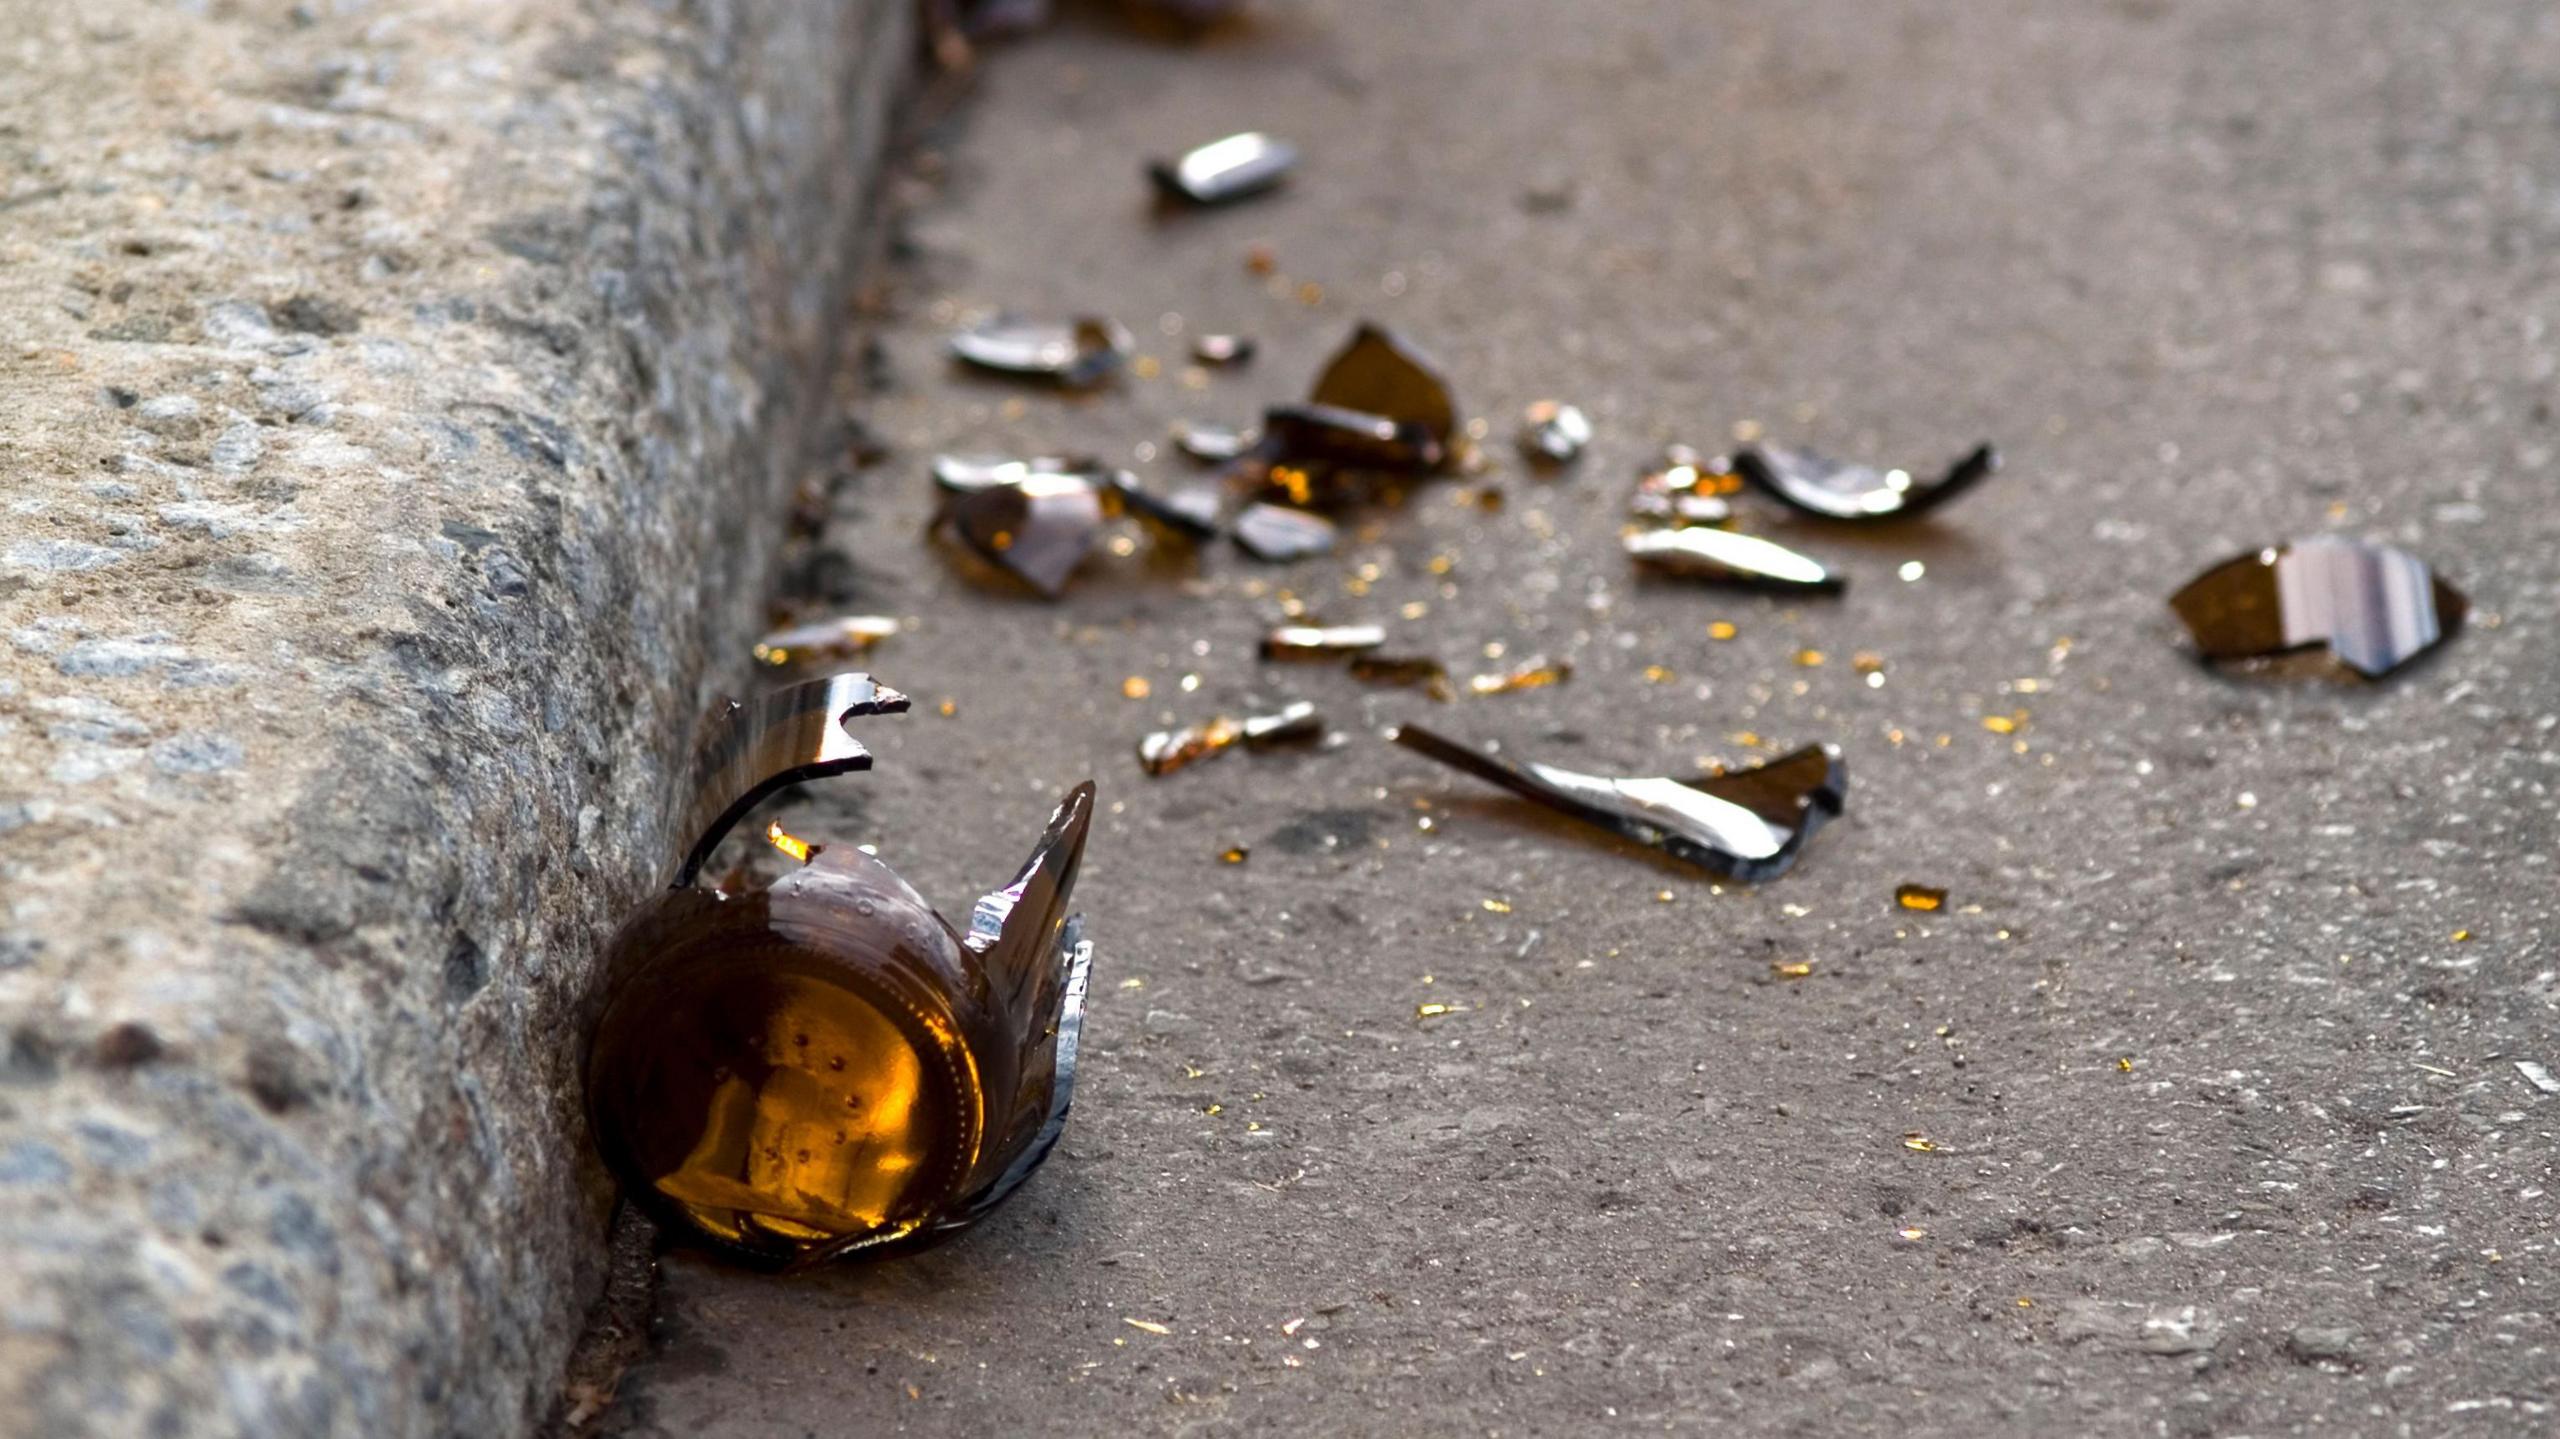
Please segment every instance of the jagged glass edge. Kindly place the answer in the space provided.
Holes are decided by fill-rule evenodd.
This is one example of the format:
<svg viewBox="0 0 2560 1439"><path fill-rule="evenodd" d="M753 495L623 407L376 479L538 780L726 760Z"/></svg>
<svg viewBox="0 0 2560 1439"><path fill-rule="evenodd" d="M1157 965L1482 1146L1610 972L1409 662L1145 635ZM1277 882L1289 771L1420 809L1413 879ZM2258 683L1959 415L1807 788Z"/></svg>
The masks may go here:
<svg viewBox="0 0 2560 1439"><path fill-rule="evenodd" d="M1039 1130L999 1176L977 1194L954 1205L951 1212L931 1226L935 1233L949 1233L976 1223L1018 1189L1046 1161L1061 1136L1071 1108L1079 1046L1095 946L1083 936L1084 916L1076 913L1063 922L1056 952L1064 972L1056 1031L1054 1074L1048 1116Z"/></svg>

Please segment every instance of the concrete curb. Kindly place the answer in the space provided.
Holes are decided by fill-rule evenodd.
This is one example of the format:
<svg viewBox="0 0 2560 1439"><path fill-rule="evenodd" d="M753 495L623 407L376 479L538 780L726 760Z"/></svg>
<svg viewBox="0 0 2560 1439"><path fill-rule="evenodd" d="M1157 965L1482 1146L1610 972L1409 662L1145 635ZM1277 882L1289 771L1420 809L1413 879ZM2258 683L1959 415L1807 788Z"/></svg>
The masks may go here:
<svg viewBox="0 0 2560 1439"><path fill-rule="evenodd" d="M703 0L643 6L528 0L200 6L0 0L0 674L0 1380L28 1433L405 1434L517 1433L545 1409L600 1269L605 1195L581 1142L572 1065L594 943L666 856L668 760L759 616L787 492L798 476L889 114L914 46L909 0Z"/></svg>

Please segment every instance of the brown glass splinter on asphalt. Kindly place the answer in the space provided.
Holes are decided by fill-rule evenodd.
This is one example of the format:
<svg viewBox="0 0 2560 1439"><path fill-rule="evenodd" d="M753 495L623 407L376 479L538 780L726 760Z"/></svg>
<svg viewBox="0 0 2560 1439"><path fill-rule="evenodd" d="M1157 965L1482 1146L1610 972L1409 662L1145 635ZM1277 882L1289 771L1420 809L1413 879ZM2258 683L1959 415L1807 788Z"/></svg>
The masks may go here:
<svg viewBox="0 0 2560 1439"><path fill-rule="evenodd" d="M1253 358L1257 349L1257 342L1248 336L1230 334L1204 333L1195 338L1191 350L1194 359L1203 365L1228 366L1245 364Z"/></svg>
<svg viewBox="0 0 2560 1439"><path fill-rule="evenodd" d="M1300 701L1274 713L1240 720L1224 717L1176 730L1150 733L1142 739L1137 749L1142 766L1150 776L1166 776L1199 760L1225 752L1240 744L1257 749L1321 738L1324 726L1311 702Z"/></svg>
<svg viewBox="0 0 2560 1439"><path fill-rule="evenodd" d="M1457 435L1458 423L1457 405L1437 366L1394 334L1365 321L1319 377L1309 398L1313 404L1364 413L1419 428L1446 451Z"/></svg>
<svg viewBox="0 0 2560 1439"><path fill-rule="evenodd" d="M1535 463L1553 467L1568 465L1578 458L1594 437L1593 426L1585 413L1575 406L1550 400L1534 402L1526 410L1518 441L1522 453Z"/></svg>
<svg viewBox="0 0 2560 1439"><path fill-rule="evenodd" d="M1845 588L1845 578L1816 560L1760 537L1700 525L1684 528L1641 531L1624 537L1624 549L1639 566L1672 576L1765 590L1833 593Z"/></svg>
<svg viewBox="0 0 2560 1439"><path fill-rule="evenodd" d="M2170 602L2206 659L2217 661L2266 659L2315 646L2325 646L2340 664L2368 678L2381 678L2460 630L2467 613L2468 599L2413 555L2390 546L2323 537L2253 552L2216 565L2178 591Z"/></svg>
<svg viewBox="0 0 2560 1439"><path fill-rule="evenodd" d="M1643 521L1674 526L1727 524L1732 518L1732 508L1726 497L1740 488L1742 481L1722 458L1707 459L1685 446L1672 447L1660 466L1640 476L1629 504L1630 514Z"/></svg>
<svg viewBox="0 0 2560 1439"><path fill-rule="evenodd" d="M1125 329L1108 320L1088 317L1058 324L1001 316L955 333L950 342L952 353L964 362L990 372L1044 380L1072 389L1090 389L1115 377L1124 365L1135 342Z"/></svg>
<svg viewBox="0 0 2560 1439"><path fill-rule="evenodd" d="M1330 553L1337 541L1337 527L1323 516L1267 503L1255 503L1244 508L1232 521L1231 536L1237 546L1256 559L1271 563L1283 563Z"/></svg>
<svg viewBox="0 0 2560 1439"><path fill-rule="evenodd" d="M1436 659L1427 657L1362 655L1352 661L1349 671L1354 678L1371 683L1424 689L1432 700L1444 702L1454 699L1455 693L1446 666Z"/></svg>
<svg viewBox="0 0 2560 1439"><path fill-rule="evenodd" d="M801 624L772 631L756 642L752 653L761 664L776 667L826 660L839 660L861 654L880 641L894 636L900 632L900 623L893 617L854 615Z"/></svg>
<svg viewBox="0 0 2560 1439"><path fill-rule="evenodd" d="M1943 889L1907 882L1896 889L1897 904L1904 909L1922 912L1933 912L1941 909L1946 901L1947 892Z"/></svg>
<svg viewBox="0 0 2560 1439"><path fill-rule="evenodd" d="M1469 680L1469 691L1478 696L1490 696L1521 690L1553 686L1569 680L1573 673L1573 666L1567 661L1549 661L1541 655L1508 672L1476 675Z"/></svg>
<svg viewBox="0 0 2560 1439"><path fill-rule="evenodd" d="M1058 472L1026 467L1021 473L965 489L953 489L948 481L934 530L1054 600L1064 592L1068 579L1091 553L1099 539L1106 513L1103 488L1090 474Z"/></svg>
<svg viewBox="0 0 2560 1439"><path fill-rule="evenodd" d="M1027 1179L1051 1150L1067 1116L1091 952L1067 906L1095 805L1090 781L1069 792L1013 882L979 899L963 933L882 862L851 846L809 846L772 827L774 842L803 863L769 887L726 894L696 886L696 875L723 835L761 799L794 783L867 769L871 758L843 727L849 718L905 712L908 700L862 675L845 673L716 711L698 748L687 853L672 887L625 923L606 949L607 1000L585 1058L585 1094L593 1135L609 1171L661 1223L759 1267L788 1268L925 1244L974 1223Z"/></svg>
<svg viewBox="0 0 2560 1439"><path fill-rule="evenodd" d="M1384 627L1376 625L1315 626L1290 625L1274 629L1263 640L1261 652L1265 659L1336 659L1373 650L1384 644L1387 636Z"/></svg>
<svg viewBox="0 0 2560 1439"><path fill-rule="evenodd" d="M1875 521L1915 517L1953 499L1999 469L1999 458L1994 446L1985 443L1955 462L1938 479L1921 481L1902 470L1880 470L1867 466L1834 461L1812 453L1769 446L1746 446L1734 456L1734 470L1751 485L1808 514L1835 520Z"/></svg>
<svg viewBox="0 0 2560 1439"><path fill-rule="evenodd" d="M1845 766L1829 747L1807 746L1750 769L1689 778L1593 776L1533 762L1513 763L1408 723L1393 734L1394 741L1539 804L1730 878L1752 882L1783 875L1821 824L1843 812L1846 785Z"/></svg>

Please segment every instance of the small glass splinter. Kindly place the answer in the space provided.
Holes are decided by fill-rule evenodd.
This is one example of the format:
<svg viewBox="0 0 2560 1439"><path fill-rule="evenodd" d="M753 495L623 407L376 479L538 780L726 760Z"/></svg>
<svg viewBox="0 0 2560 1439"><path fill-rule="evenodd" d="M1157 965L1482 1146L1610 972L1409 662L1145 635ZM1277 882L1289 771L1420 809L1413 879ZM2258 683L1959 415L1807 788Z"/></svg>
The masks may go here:
<svg viewBox="0 0 2560 1439"><path fill-rule="evenodd" d="M1389 657L1364 654L1352 662L1349 668L1354 678L1371 683L1423 689L1433 700L1445 702L1454 698L1455 693L1446 665L1434 658L1414 656Z"/></svg>
<svg viewBox="0 0 2560 1439"><path fill-rule="evenodd" d="M1522 452L1535 463L1559 467L1572 463L1593 440L1594 430L1589 418L1578 407L1549 400L1537 402L1528 407L1518 439Z"/></svg>
<svg viewBox="0 0 2560 1439"><path fill-rule="evenodd" d="M2185 586L2169 601L2207 659L2217 661L2261 659L2324 644L2339 663L2368 678L2382 678L2459 630L2467 613L2468 600L2417 558L2398 548L2323 537L2253 552L2215 566Z"/></svg>
<svg viewBox="0 0 2560 1439"><path fill-rule="evenodd" d="M900 624L895 618L884 616L846 616L838 618L792 626L770 632L754 644L753 655L760 663L777 668L820 660L838 660L861 654L880 641L899 634Z"/></svg>
<svg viewBox="0 0 2560 1439"><path fill-rule="evenodd" d="M1834 461L1812 453L1769 446L1745 447L1734 456L1735 471L1755 487L1806 513L1837 520L1870 521L1914 517L1953 499L1999 469L1998 453L1991 444L1983 444L1962 458L1935 480L1919 481L1904 470L1885 470Z"/></svg>
<svg viewBox="0 0 2560 1439"><path fill-rule="evenodd" d="M1260 748L1321 738L1324 726L1312 703L1301 700L1275 713L1238 720L1224 717L1176 730L1150 733L1142 739L1137 749L1143 769L1151 776L1166 776L1196 761L1225 752L1239 744Z"/></svg>
<svg viewBox="0 0 2560 1439"><path fill-rule="evenodd" d="M1674 526L1728 524L1733 514L1727 497L1742 484L1724 459L1706 459L1686 447L1674 447L1660 467L1641 475L1629 503L1630 514L1643 521Z"/></svg>
<svg viewBox="0 0 2560 1439"><path fill-rule="evenodd" d="M1490 696L1521 690L1545 687L1563 683L1571 678L1574 669L1568 661L1552 661L1538 657L1508 672L1476 675L1469 680L1469 691L1478 696Z"/></svg>
<svg viewBox="0 0 2560 1439"><path fill-rule="evenodd" d="M1333 659L1374 650L1385 643L1387 631L1380 625L1319 626L1290 625L1274 629L1263 640L1261 652L1265 659Z"/></svg>
<svg viewBox="0 0 2560 1439"><path fill-rule="evenodd" d="M1818 561L1765 539L1701 525L1684 528L1641 531L1625 537L1624 548L1639 565L1669 575L1767 590L1833 593L1845 588L1845 578Z"/></svg>
<svg viewBox="0 0 2560 1439"><path fill-rule="evenodd" d="M1124 365L1135 341L1124 328L1108 320L1088 317L1061 323L1033 321L1001 316L953 334L950 342L953 355L973 366L996 373L1046 380L1073 389L1093 388L1114 377Z"/></svg>
<svg viewBox="0 0 2560 1439"><path fill-rule="evenodd" d="M1149 175L1166 194L1199 206L1223 204L1276 187L1297 164L1299 154L1295 146L1258 132L1244 132L1203 145L1172 161L1156 161L1149 168Z"/></svg>
<svg viewBox="0 0 2560 1439"><path fill-rule="evenodd" d="M1267 503L1255 503L1244 508L1234 519L1230 534L1237 546L1256 559L1271 563L1283 563L1330 553L1336 543L1337 527L1323 516Z"/></svg>
<svg viewBox="0 0 2560 1439"><path fill-rule="evenodd" d="M1513 764L1409 723L1394 732L1394 741L1549 808L1732 879L1757 882L1785 873L1820 826L1843 811L1846 785L1845 766L1830 747L1808 746L1747 770L1690 778L1593 776L1533 762Z"/></svg>
<svg viewBox="0 0 2560 1439"><path fill-rule="evenodd" d="M1049 1154L1067 1118L1092 949L1067 907L1095 804L1090 781L1069 792L1015 879L977 901L965 929L948 922L882 862L853 846L815 846L770 826L767 838L803 863L769 887L728 894L696 886L702 862L743 813L780 787L869 768L870 757L843 727L848 718L904 712L906 698L849 673L715 711L698 749L686 854L669 888L624 924L606 948L606 1002L584 1060L586 1105L596 1145L625 1192L665 1225L757 1267L798 1268L853 1254L878 1255L931 1242L973 1224L1021 1185Z"/></svg>

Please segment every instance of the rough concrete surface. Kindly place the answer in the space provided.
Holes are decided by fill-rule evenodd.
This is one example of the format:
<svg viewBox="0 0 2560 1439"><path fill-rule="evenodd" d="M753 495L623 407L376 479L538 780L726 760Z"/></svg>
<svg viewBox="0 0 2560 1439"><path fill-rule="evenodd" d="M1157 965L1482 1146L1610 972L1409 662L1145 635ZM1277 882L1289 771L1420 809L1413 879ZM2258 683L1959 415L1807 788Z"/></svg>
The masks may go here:
<svg viewBox="0 0 2560 1439"><path fill-rule="evenodd" d="M772 575L781 504L801 472L885 115L912 54L910 6L890 0L580 4L573 0L5 1L0 4L0 1066L0 1423L9 1433L508 1434L545 1409L601 1267L605 1194L580 1136L570 1072L595 941L668 856L667 776L709 683L727 677Z"/></svg>
<svg viewBox="0 0 2560 1439"><path fill-rule="evenodd" d="M1101 950L1076 1116L1054 1163L993 1223L926 1257L781 1281L671 1259L657 1356L627 1381L612 1421L631 1434L1403 1433L2517 1434L2558 1423L2553 1144L2560 1108L2515 1062L2560 1063L2552 786L2559 762L2552 389L2560 357L2560 15L2543 3L1771 3L1308 0L1198 49L1144 44L1094 15L1000 53L928 173L872 418L896 454L840 503L843 606L917 618L870 666L927 702L873 731L878 770L791 815L801 832L867 840L948 907L1010 871L1060 790L1093 774L1106 800L1079 890ZM1434 350L1493 434L1499 514L1451 482L1330 559L1269 571L1221 548L1186 573L1105 560L1058 606L979 590L918 543L934 449L1094 449L1130 461L1177 417L1239 422L1290 396L1364 314ZM1998 438L2007 470L1928 524L1857 537L1743 504L1750 525L1841 560L1855 577L1840 601L1789 603L1635 580L1614 548L1626 484L1664 440L1720 445L1745 420L1778 438L1916 467ZM1728 887L1539 816L1377 738L1413 716L1581 768L1644 772L1820 739L1845 747L1851 808L1789 877ZM2477 601L2474 624L2433 660L2382 686L2248 682L2199 667L2162 602L2190 574L2241 548L2318 532L2391 538L2435 561ZM1283 584L1332 618L1377 618L1466 674L1537 651L1574 661L1568 685L1445 706L1253 655ZM1118 315L1161 369L1084 403L952 374L939 344L957 314L991 307ZM1231 212L1154 217L1141 159L1255 124L1300 140L1308 163L1286 192ZM1295 697L1319 701L1346 742L1311 754L1233 755L1151 782L1130 752L1144 729ZM1578 471L1536 480L1507 451L1520 406L1550 394L1590 408L1602 437ZM1262 338L1251 368L1186 379L1186 339L1213 328ZM1947 911L1898 911L1903 881L1947 886Z"/></svg>

